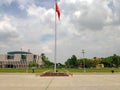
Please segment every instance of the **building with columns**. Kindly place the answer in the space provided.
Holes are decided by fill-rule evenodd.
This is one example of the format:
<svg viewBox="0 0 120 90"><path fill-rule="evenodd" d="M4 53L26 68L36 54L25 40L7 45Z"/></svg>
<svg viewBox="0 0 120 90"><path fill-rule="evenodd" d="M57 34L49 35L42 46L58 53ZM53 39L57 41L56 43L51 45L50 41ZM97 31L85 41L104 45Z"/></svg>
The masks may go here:
<svg viewBox="0 0 120 90"><path fill-rule="evenodd" d="M38 67L42 66L43 62L42 61L41 56L33 54L29 52L19 51L11 51L13 52L9 52L6 54L0 54L0 68L26 68L27 67L29 62L36 62L38 65Z"/></svg>

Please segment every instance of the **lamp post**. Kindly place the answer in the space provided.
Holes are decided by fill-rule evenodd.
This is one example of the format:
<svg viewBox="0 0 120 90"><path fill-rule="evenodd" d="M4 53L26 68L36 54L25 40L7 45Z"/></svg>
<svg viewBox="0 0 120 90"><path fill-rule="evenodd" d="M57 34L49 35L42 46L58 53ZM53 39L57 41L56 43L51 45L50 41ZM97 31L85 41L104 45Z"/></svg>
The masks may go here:
<svg viewBox="0 0 120 90"><path fill-rule="evenodd" d="M86 51L82 50L83 57L84 61L83 59L84 68L84 72L86 72L85 67L85 61L84 56L85 52Z"/></svg>

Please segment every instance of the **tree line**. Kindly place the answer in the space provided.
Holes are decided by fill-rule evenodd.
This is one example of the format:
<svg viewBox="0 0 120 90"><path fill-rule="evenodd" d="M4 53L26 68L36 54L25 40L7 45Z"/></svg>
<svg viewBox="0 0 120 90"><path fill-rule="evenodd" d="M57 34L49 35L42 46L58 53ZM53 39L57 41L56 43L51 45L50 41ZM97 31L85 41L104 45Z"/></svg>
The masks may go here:
<svg viewBox="0 0 120 90"><path fill-rule="evenodd" d="M116 67L116 68L120 67L120 56L115 54L114 55L106 57L96 58L98 57L93 57L92 59L86 58L80 58L80 59L75 56L77 55L72 55L71 57L66 60L64 64L58 63L57 64L58 69L59 68L64 68L62 67L69 68L85 68L83 67L88 68L94 68L97 66L95 65L102 64L104 65L104 67L112 68L110 67ZM54 63L49 60L48 57L47 58L43 52L41 55L41 57L43 62L43 66L41 67L50 68L50 67L53 68L54 67Z"/></svg>
<svg viewBox="0 0 120 90"><path fill-rule="evenodd" d="M94 68L99 64L103 64L105 68L106 67L110 67L108 68L115 67L117 68L120 67L120 56L115 54L112 56L99 58L95 57L92 59L85 58L77 59L78 58L74 55L72 55L72 57L66 60L68 61L65 62L65 66L68 68L84 68L82 67L89 68Z"/></svg>

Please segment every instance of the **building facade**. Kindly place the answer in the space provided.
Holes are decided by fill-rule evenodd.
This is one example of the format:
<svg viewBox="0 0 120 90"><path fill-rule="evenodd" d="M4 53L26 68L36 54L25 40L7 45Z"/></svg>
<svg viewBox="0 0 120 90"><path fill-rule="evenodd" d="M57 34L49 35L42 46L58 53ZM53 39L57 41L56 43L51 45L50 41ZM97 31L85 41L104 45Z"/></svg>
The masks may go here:
<svg viewBox="0 0 120 90"><path fill-rule="evenodd" d="M41 56L33 54L29 52L17 51L12 51L14 52L9 52L6 54L0 54L0 68L24 68L28 67L29 62L36 62L38 65L39 68L41 66L43 62L42 61Z"/></svg>

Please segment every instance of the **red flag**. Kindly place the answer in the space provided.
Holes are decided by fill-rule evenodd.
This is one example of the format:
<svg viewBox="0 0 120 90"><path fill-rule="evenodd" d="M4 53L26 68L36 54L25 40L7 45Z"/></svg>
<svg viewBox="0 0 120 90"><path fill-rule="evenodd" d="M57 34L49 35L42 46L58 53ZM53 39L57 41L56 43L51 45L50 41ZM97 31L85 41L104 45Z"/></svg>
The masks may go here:
<svg viewBox="0 0 120 90"><path fill-rule="evenodd" d="M56 3L56 11L58 15L58 19L60 20L60 9L57 2Z"/></svg>

